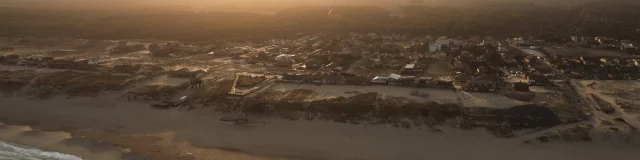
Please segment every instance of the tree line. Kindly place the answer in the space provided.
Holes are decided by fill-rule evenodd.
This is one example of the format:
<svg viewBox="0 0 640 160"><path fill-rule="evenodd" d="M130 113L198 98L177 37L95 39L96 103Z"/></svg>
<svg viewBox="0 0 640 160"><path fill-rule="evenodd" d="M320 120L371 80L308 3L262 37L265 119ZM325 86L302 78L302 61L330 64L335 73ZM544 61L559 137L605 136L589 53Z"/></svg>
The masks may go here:
<svg viewBox="0 0 640 160"><path fill-rule="evenodd" d="M442 35L453 36L522 36L565 37L569 35L583 35L619 37L637 40L640 34L638 22L640 4L626 1L615 2L597 1L578 6L568 7L539 6L526 3L494 2L478 4L474 6L456 7L432 7L423 5L401 6L394 10L385 9L373 6L334 6L332 17L328 15L326 7L298 7L286 9L274 14L242 13L238 12L196 12L182 6L156 8L111 10L53 9L49 10L41 9L10 7L0 8L0 23L0 36L18 37L33 36L55 36L97 39L135 39L143 38L190 41L209 40L226 37L240 37L244 36L261 37L275 37L302 32L315 32L344 33L353 32L402 33L419 35L426 34L436 36Z"/></svg>

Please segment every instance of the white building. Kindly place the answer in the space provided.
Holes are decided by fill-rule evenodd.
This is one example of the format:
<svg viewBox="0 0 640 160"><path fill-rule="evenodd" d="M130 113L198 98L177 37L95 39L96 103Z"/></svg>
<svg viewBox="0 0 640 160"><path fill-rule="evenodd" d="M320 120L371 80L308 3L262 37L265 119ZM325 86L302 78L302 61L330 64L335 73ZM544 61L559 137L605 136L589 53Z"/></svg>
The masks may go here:
<svg viewBox="0 0 640 160"><path fill-rule="evenodd" d="M415 68L415 64L406 64L404 68L405 69L414 69Z"/></svg>
<svg viewBox="0 0 640 160"><path fill-rule="evenodd" d="M434 43L435 44L430 44L429 47L429 52L433 52L431 53L441 51L442 47L442 44Z"/></svg>
<svg viewBox="0 0 640 160"><path fill-rule="evenodd" d="M295 55L293 54L282 54L277 56L276 55L275 60L278 61L285 62L292 61L295 57Z"/></svg>
<svg viewBox="0 0 640 160"><path fill-rule="evenodd" d="M524 38L520 37L516 38L514 38L514 44L517 45L521 45L526 44L526 40L525 42Z"/></svg>
<svg viewBox="0 0 640 160"><path fill-rule="evenodd" d="M465 39L464 39L460 37L458 38L456 38L452 40L452 43L455 45L462 45L466 44L466 43Z"/></svg>
<svg viewBox="0 0 640 160"><path fill-rule="evenodd" d="M450 41L452 40L444 36L441 36L443 37L439 37L438 40L437 38L435 43L443 45L447 45L451 44L452 41Z"/></svg>
<svg viewBox="0 0 640 160"><path fill-rule="evenodd" d="M401 78L402 76L398 74L390 74L389 76L390 80L397 80Z"/></svg>

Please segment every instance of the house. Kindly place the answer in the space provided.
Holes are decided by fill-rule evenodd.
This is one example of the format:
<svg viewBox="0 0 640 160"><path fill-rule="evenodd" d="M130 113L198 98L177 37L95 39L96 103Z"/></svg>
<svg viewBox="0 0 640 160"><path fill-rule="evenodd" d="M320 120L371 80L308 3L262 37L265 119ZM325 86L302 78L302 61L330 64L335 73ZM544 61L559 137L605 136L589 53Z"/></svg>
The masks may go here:
<svg viewBox="0 0 640 160"><path fill-rule="evenodd" d="M343 77L345 84L358 85L367 85L371 84L371 78L369 78L365 76L353 75L343 74Z"/></svg>
<svg viewBox="0 0 640 160"><path fill-rule="evenodd" d="M465 39L461 37L458 37L452 40L452 42L453 44L458 46L463 45L466 43Z"/></svg>
<svg viewBox="0 0 640 160"><path fill-rule="evenodd" d="M419 68L416 67L416 64L406 64L404 68L402 69L402 73L405 74L415 74L423 72L423 69Z"/></svg>
<svg viewBox="0 0 640 160"><path fill-rule="evenodd" d="M114 65L109 71L113 73L122 73L133 74L140 70L141 68L141 66L139 65Z"/></svg>
<svg viewBox="0 0 640 160"><path fill-rule="evenodd" d="M282 54L277 56L276 55L275 60L278 61L285 62L289 62L294 60L295 56L294 54Z"/></svg>
<svg viewBox="0 0 640 160"><path fill-rule="evenodd" d="M621 41L620 50L625 51L633 50L632 51L638 50L638 47L634 46L634 44L629 41Z"/></svg>
<svg viewBox="0 0 640 160"><path fill-rule="evenodd" d="M65 69L72 69L74 68L76 64L75 64L74 60L69 60L57 59L59 60L54 60L46 63L43 65L50 68Z"/></svg>
<svg viewBox="0 0 640 160"><path fill-rule="evenodd" d="M26 59L24 60L22 60L17 63L17 65L29 67L38 67L36 66L40 65L40 62L38 60L34 60Z"/></svg>
<svg viewBox="0 0 640 160"><path fill-rule="evenodd" d="M438 37L440 38L436 39L435 43L437 44L446 45L450 45L452 41L450 41L452 40L444 36L441 36L443 37Z"/></svg>
<svg viewBox="0 0 640 160"><path fill-rule="evenodd" d="M489 92L494 92L498 90L500 88L505 85L505 82L503 78L498 76L492 75L483 75L474 78L467 83L467 84L462 86L462 89L466 91L470 91Z"/></svg>
<svg viewBox="0 0 640 160"><path fill-rule="evenodd" d="M371 84L378 84L387 85L389 80L390 80L390 77L388 76L377 76L375 77L371 80Z"/></svg>
<svg viewBox="0 0 640 160"><path fill-rule="evenodd" d="M95 64L91 64L90 65L89 60L78 60L80 61L75 61L74 69L80 70L91 71L98 71L98 70L100 66Z"/></svg>
<svg viewBox="0 0 640 160"><path fill-rule="evenodd" d="M321 60L316 59L312 59L314 60L311 60L306 63L305 62L305 67L306 69L315 70L322 68L324 66L325 62Z"/></svg>
<svg viewBox="0 0 640 160"><path fill-rule="evenodd" d="M305 76L301 74L283 74L282 79L282 80L286 82L297 83L302 83L304 80Z"/></svg>
<svg viewBox="0 0 640 160"><path fill-rule="evenodd" d="M203 70L191 71L185 68L182 68L184 69L169 71L168 73L170 77L188 78L193 78L197 77L206 73L207 72L201 71Z"/></svg>
<svg viewBox="0 0 640 160"><path fill-rule="evenodd" d="M473 78L469 75L465 74L463 74L456 76L454 79L453 84L457 86L461 86L466 84Z"/></svg>
<svg viewBox="0 0 640 160"><path fill-rule="evenodd" d="M50 54L55 55L65 55L72 54L76 53L76 50L53 50L55 51L51 51Z"/></svg>
<svg viewBox="0 0 640 160"><path fill-rule="evenodd" d="M143 65L137 73L145 75L155 75L160 74L166 71L166 70L159 66L153 65Z"/></svg>
<svg viewBox="0 0 640 160"><path fill-rule="evenodd" d="M442 44L434 43L429 45L429 50L427 51L433 53L436 52L441 51L442 49Z"/></svg>
<svg viewBox="0 0 640 160"><path fill-rule="evenodd" d="M15 48L4 46L0 46L0 51L13 51L14 49Z"/></svg>
<svg viewBox="0 0 640 160"><path fill-rule="evenodd" d="M420 78L416 78L417 84L421 86L424 86L429 85L434 83L434 78L432 77L418 77Z"/></svg>
<svg viewBox="0 0 640 160"><path fill-rule="evenodd" d="M514 45L519 46L525 45L527 43L524 38L520 37L516 38L514 38L513 41Z"/></svg>
<svg viewBox="0 0 640 160"><path fill-rule="evenodd" d="M236 55L246 53L246 51L242 48L232 48L227 50L227 54L232 55Z"/></svg>
<svg viewBox="0 0 640 160"><path fill-rule="evenodd" d="M546 77L542 75L530 75L528 78L528 84L534 86L549 86L554 84Z"/></svg>
<svg viewBox="0 0 640 160"><path fill-rule="evenodd" d="M491 37L487 36L486 38L485 36L481 44L483 45L498 46L499 42L498 40L497 40L493 37Z"/></svg>
<svg viewBox="0 0 640 160"><path fill-rule="evenodd" d="M197 78L194 78L190 79L188 83L189 85L189 89L198 88L199 88L203 87L204 83L205 82L201 79Z"/></svg>
<svg viewBox="0 0 640 160"><path fill-rule="evenodd" d="M321 75L321 73L315 73L313 74L304 76L304 78L303 82L306 83L312 83L319 84L323 82Z"/></svg>
<svg viewBox="0 0 640 160"><path fill-rule="evenodd" d="M54 57L44 57L40 58L40 61L50 61L54 60Z"/></svg>
<svg viewBox="0 0 640 160"><path fill-rule="evenodd" d="M231 62L233 63L240 64L244 64L248 62L249 60L249 59L244 57L238 56L231 58Z"/></svg>
<svg viewBox="0 0 640 160"><path fill-rule="evenodd" d="M393 83L396 85L405 86L411 86L416 85L415 80L416 78L413 76L404 76L402 77L401 77Z"/></svg>
<svg viewBox="0 0 640 160"><path fill-rule="evenodd" d="M329 73L331 74L325 74L322 79L323 83L328 84L344 84L346 83L342 75L338 74L333 74Z"/></svg>

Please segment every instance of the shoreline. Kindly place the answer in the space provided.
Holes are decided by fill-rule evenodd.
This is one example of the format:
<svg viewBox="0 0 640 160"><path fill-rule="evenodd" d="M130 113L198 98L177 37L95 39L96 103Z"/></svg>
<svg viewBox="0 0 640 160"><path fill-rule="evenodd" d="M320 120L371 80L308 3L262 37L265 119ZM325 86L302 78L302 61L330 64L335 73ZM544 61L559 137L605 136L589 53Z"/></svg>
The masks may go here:
<svg viewBox="0 0 640 160"><path fill-rule="evenodd" d="M81 160L81 158L75 155L47 149L38 148L14 142L2 141L0 138L0 158L24 158L25 156L32 157L34 156L39 157L44 157L48 158L52 160ZM16 151L20 151L13 153L9 151Z"/></svg>
<svg viewBox="0 0 640 160"><path fill-rule="evenodd" d="M92 130L80 130L68 132L64 131L43 131L29 126L8 124L0 122L0 141L23 148L37 149L41 151L54 152L81 157L86 160L98 159L113 160L143 160L147 159L162 160L174 160L178 159L183 160L210 159L214 154L218 158L224 159L231 158L235 158L239 160L250 159L262 159L266 160L269 158L258 157L249 155L238 150L229 149L207 148L201 148L195 147L187 143L171 142L171 133L152 135L136 136L113 132Z"/></svg>

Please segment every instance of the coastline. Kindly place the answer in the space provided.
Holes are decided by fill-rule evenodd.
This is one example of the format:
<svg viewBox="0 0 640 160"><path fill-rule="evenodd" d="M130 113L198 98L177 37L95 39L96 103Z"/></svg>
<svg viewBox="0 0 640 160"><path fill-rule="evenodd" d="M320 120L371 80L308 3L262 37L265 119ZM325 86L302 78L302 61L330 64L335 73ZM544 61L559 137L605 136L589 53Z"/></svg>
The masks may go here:
<svg viewBox="0 0 640 160"><path fill-rule="evenodd" d="M77 156L69 154L48 150L33 147L21 144L12 143L0 140L0 159L20 159L27 158L41 160L39 159L48 160L81 160L81 158Z"/></svg>
<svg viewBox="0 0 640 160"><path fill-rule="evenodd" d="M234 160L257 159L361 159L381 160L390 159L418 159L426 157L441 159L458 159L465 158L488 159L554 159L579 158L588 160L605 158L632 159L637 156L638 144L622 144L616 141L611 142L603 141L567 143L563 142L524 144L522 138L498 138L481 129L471 130L462 130L455 128L440 128L445 133L433 132L426 128L402 129L387 125L373 125L369 126L339 123L319 120L310 121L304 120L293 121L274 118L252 118L249 125L237 125L220 122L219 118L224 116L205 108L188 111L182 111L175 109L163 110L153 109L147 105L139 103L115 101L107 95L93 98L56 98L48 100L32 100L17 98L5 98L0 101L3 111L0 115L0 119L4 124L0 130L0 137L3 141L20 143L34 147L76 155L86 159L136 160L144 157L150 159L229 159Z"/></svg>
<svg viewBox="0 0 640 160"><path fill-rule="evenodd" d="M8 144L12 146L24 149L36 149L45 152L54 152L76 156L85 159L119 159L136 160L128 157L134 153L128 153L114 146L104 145L94 141L73 137L69 133L60 131L53 132L47 131L43 131L26 126L12 125L0 123L0 141Z"/></svg>

